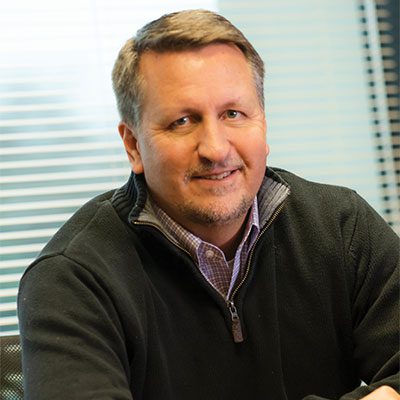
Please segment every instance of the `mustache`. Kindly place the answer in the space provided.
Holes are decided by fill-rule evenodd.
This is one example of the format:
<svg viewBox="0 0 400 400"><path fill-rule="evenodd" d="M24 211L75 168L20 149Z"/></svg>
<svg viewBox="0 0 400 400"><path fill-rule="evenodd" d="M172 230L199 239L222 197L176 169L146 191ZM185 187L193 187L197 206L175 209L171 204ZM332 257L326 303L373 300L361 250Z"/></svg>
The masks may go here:
<svg viewBox="0 0 400 400"><path fill-rule="evenodd" d="M186 171L185 176L185 180L189 180L195 177L201 176L217 170L219 171L224 170L231 170L231 171L243 169L245 165L242 159L229 159L222 162L212 162L208 160L201 160L201 164Z"/></svg>

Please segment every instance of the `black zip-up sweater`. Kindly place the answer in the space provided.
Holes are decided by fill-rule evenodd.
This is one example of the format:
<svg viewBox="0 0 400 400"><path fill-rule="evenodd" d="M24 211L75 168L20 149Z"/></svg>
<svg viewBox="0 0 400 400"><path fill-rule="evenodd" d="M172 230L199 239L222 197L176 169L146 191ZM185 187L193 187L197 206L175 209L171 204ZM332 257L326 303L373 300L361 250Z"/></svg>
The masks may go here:
<svg viewBox="0 0 400 400"><path fill-rule="evenodd" d="M233 316L224 300L204 279L189 256L173 244L154 227L135 223L146 199L144 181L134 175L122 189L97 197L81 208L57 233L22 278L18 299L26 399L70 399L239 400L358 399L379 385L388 384L399 390L399 239L380 217L355 193L347 189L308 182L286 171L268 169L267 174L274 179L287 181L291 191L282 208L262 231L248 262L248 274L233 298L238 316ZM239 320L244 340L236 343L231 332ZM361 379L370 386L359 387Z"/></svg>

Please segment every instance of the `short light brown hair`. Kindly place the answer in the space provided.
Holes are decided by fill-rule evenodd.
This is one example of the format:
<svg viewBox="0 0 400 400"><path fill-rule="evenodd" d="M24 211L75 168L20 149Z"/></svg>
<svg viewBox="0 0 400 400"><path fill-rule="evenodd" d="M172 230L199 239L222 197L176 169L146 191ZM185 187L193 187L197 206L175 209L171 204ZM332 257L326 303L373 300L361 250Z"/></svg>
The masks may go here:
<svg viewBox="0 0 400 400"><path fill-rule="evenodd" d="M264 64L260 56L239 29L222 16L213 12L205 10L186 10L167 14L147 24L137 32L136 36L128 40L120 51L114 66L112 74L113 88L116 96L118 108L122 121L135 128L140 126L143 96L143 78L139 71L140 56L147 51L164 52L189 50L203 47L210 44L219 43L234 44L242 51L252 69L254 81L260 104L264 108L264 95L263 91L264 81Z"/></svg>

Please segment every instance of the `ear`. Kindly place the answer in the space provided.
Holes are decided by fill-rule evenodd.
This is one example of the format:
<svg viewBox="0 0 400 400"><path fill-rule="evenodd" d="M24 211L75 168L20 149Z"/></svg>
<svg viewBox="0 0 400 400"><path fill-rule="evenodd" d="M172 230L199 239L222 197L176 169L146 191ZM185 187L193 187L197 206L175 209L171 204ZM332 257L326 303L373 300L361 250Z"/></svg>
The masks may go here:
<svg viewBox="0 0 400 400"><path fill-rule="evenodd" d="M138 142L137 137L137 133L132 130L126 123L120 122L118 126L119 133L124 144L125 149L132 169L135 174L140 174L144 172L144 170Z"/></svg>

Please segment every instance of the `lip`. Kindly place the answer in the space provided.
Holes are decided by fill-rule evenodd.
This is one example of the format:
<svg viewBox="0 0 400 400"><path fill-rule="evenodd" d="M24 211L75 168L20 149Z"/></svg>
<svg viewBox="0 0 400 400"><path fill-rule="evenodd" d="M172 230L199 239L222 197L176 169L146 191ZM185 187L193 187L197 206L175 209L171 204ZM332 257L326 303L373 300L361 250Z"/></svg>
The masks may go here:
<svg viewBox="0 0 400 400"><path fill-rule="evenodd" d="M192 176L192 179L205 181L210 182L223 182L236 175L236 174L239 170L239 168L233 168L229 169L225 169L209 171L207 173L195 175Z"/></svg>

